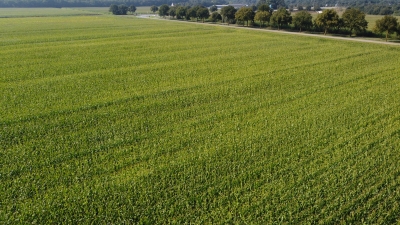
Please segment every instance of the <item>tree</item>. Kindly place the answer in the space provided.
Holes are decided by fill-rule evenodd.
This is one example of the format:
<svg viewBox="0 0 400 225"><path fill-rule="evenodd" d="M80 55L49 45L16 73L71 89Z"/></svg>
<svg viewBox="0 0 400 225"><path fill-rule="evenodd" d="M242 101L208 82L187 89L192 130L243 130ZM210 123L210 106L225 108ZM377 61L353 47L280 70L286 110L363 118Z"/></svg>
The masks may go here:
<svg viewBox="0 0 400 225"><path fill-rule="evenodd" d="M259 11L259 7L262 5L267 5L267 0L259 0L256 5L258 8Z"/></svg>
<svg viewBox="0 0 400 225"><path fill-rule="evenodd" d="M130 5L128 8L128 11L132 13L132 14L136 11L136 7L134 5Z"/></svg>
<svg viewBox="0 0 400 225"><path fill-rule="evenodd" d="M208 9L201 5L197 5L195 6L187 9L187 11L186 18L188 19L192 18L196 18L196 21L198 21L199 17L198 18L198 13L199 9L203 9L204 8L208 10Z"/></svg>
<svg viewBox="0 0 400 225"><path fill-rule="evenodd" d="M152 11L154 13L158 11L158 7L154 5L150 7L150 11Z"/></svg>
<svg viewBox="0 0 400 225"><path fill-rule="evenodd" d="M118 6L114 4L112 4L111 6L110 4L109 12L110 12L115 15L118 15Z"/></svg>
<svg viewBox="0 0 400 225"><path fill-rule="evenodd" d="M191 9L190 7L187 11L186 16L187 19L193 18L196 18L197 21L197 12L198 8L193 7Z"/></svg>
<svg viewBox="0 0 400 225"><path fill-rule="evenodd" d="M398 21L397 31L396 31L399 38L400 38L400 24Z"/></svg>
<svg viewBox="0 0 400 225"><path fill-rule="evenodd" d="M398 30L397 29L398 24L397 19L396 17L388 15L385 15L382 19L376 20L376 25L375 23L374 31L378 33L386 32L386 42L388 38L388 35L393 33Z"/></svg>
<svg viewBox="0 0 400 225"><path fill-rule="evenodd" d="M286 25L290 24L292 20L291 13L286 10L286 9L282 7L280 8L272 14L271 18L271 22L276 25L278 26L278 31L282 25Z"/></svg>
<svg viewBox="0 0 400 225"><path fill-rule="evenodd" d="M203 20L202 21L204 24L204 19L210 17L209 10L206 8L199 8L196 13L197 17Z"/></svg>
<svg viewBox="0 0 400 225"><path fill-rule="evenodd" d="M247 25L248 27L248 22L249 20L253 21L254 19L254 15L255 15L254 11L250 8L246 7L241 7L235 14L235 18L240 21L247 21Z"/></svg>
<svg viewBox="0 0 400 225"><path fill-rule="evenodd" d="M337 26L339 23L339 17L337 13L334 9L326 9L328 10L324 10L321 14L318 14L315 20L315 25L324 29L324 35L326 35L328 30L329 29L330 29Z"/></svg>
<svg viewBox="0 0 400 225"><path fill-rule="evenodd" d="M299 6L297 7L298 11L300 11L304 10L303 6Z"/></svg>
<svg viewBox="0 0 400 225"><path fill-rule="evenodd" d="M174 6L173 6L171 7L170 7L168 11L168 15L173 18L176 16L176 9L178 9Z"/></svg>
<svg viewBox="0 0 400 225"><path fill-rule="evenodd" d="M302 30L302 28L308 29L308 28L312 27L312 15L307 11L301 11L297 13L293 16L293 23L295 27L300 29L300 33Z"/></svg>
<svg viewBox="0 0 400 225"><path fill-rule="evenodd" d="M119 14L117 15L126 15L128 11L128 6L121 4L123 5L119 5L118 8L118 10Z"/></svg>
<svg viewBox="0 0 400 225"><path fill-rule="evenodd" d="M178 6L176 9L176 15L177 19L181 19L186 16L187 12L187 8L183 6Z"/></svg>
<svg viewBox="0 0 400 225"><path fill-rule="evenodd" d="M218 7L215 5L214 5L210 7L210 12L214 12L218 11Z"/></svg>
<svg viewBox="0 0 400 225"><path fill-rule="evenodd" d="M265 4L263 4L259 6L257 11L266 11L270 13L271 15L273 11L268 5Z"/></svg>
<svg viewBox="0 0 400 225"><path fill-rule="evenodd" d="M226 20L229 26L230 21L234 19L235 17L235 13L238 11L232 6L226 6L221 8L221 12L220 12L222 16L223 19L227 18L226 19Z"/></svg>
<svg viewBox="0 0 400 225"><path fill-rule="evenodd" d="M257 11L257 13L255 15L254 20L259 21L260 21L260 28L265 22L269 22L271 15L272 14L268 11Z"/></svg>
<svg viewBox="0 0 400 225"><path fill-rule="evenodd" d="M217 22L217 21L222 19L221 15L217 12L215 11L216 12L212 12L210 16L210 20L213 22Z"/></svg>
<svg viewBox="0 0 400 225"><path fill-rule="evenodd" d="M350 8L351 9L346 9L342 16L343 22L344 22L344 26L350 29L351 35L354 29L357 33L358 32L362 30L366 30L368 23L365 18L365 13L364 13L358 9Z"/></svg>
<svg viewBox="0 0 400 225"><path fill-rule="evenodd" d="M165 4L163 6L162 4L159 8L158 13L159 11L159 16L166 18L164 17L167 16L168 16L169 6Z"/></svg>

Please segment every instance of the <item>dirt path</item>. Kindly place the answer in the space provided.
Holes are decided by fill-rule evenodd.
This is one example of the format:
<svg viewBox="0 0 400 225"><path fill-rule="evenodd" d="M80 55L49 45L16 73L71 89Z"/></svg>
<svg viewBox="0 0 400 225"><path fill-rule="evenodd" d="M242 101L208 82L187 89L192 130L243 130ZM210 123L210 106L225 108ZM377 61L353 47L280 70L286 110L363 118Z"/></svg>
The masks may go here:
<svg viewBox="0 0 400 225"><path fill-rule="evenodd" d="M197 22L199 23L191 22L200 25L216 26L223 27L240 29L244 29L262 32L270 32L284 34L294 35L307 36L317 38L324 38L341 40L350 41L363 42L370 43L387 45L398 46L400 47L400 43L388 42L359 38L342 37L321 35L319 34L315 34L296 32L291 32L278 30L274 30L262 29L251 27L246 27L233 25L229 26L225 24L217 24L205 23ZM154 14L148 14L150 15L145 14L145 15L136 16L139 18L152 19L162 19L160 18L154 17ZM187 21L173 20L171 20L165 19L165 21L188 23Z"/></svg>

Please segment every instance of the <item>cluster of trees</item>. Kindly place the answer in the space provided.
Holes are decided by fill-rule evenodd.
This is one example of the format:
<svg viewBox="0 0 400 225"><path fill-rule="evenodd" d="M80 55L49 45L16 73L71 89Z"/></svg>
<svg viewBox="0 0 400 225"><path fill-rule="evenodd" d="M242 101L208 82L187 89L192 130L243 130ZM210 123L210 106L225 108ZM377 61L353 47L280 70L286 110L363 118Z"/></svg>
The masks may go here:
<svg viewBox="0 0 400 225"><path fill-rule="evenodd" d="M112 4L109 9L109 12L112 12L112 14L117 15L126 15L128 11L129 12L134 13L136 11L136 7L133 5L129 6L129 7L123 4L118 6L114 4Z"/></svg>
<svg viewBox="0 0 400 225"><path fill-rule="evenodd" d="M169 16L173 18L190 20L191 19L202 20L204 23L205 19L206 19L210 18L210 13L209 9L204 6L200 5L194 6L195 7L185 6L169 6L165 4L161 5L158 9L158 14L160 17L164 17ZM151 11L155 12L157 6L151 6L150 9ZM213 8L213 10L215 10L212 15L216 15L215 12L217 9ZM211 19L218 20L218 18L214 18L212 16Z"/></svg>
<svg viewBox="0 0 400 225"><path fill-rule="evenodd" d="M119 5L123 4L127 5L144 6L154 5L171 4L171 0L2 0L0 3L0 7L107 7L113 4ZM178 0L176 1L172 1L176 4L185 5L199 5L210 6L216 4L227 4L226 0Z"/></svg>

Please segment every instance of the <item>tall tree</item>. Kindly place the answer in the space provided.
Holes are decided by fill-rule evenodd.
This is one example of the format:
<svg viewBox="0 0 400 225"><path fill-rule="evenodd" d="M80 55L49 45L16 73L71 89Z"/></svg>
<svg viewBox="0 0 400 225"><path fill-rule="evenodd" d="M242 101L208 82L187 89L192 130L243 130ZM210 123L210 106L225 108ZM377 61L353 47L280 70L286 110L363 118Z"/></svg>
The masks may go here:
<svg viewBox="0 0 400 225"><path fill-rule="evenodd" d="M188 9L186 14L186 18L188 19L192 18L196 18L196 22L197 20L197 12L198 8L194 7L192 7Z"/></svg>
<svg viewBox="0 0 400 225"><path fill-rule="evenodd" d="M115 15L118 15L118 6L116 4L112 4L111 6L110 4L109 12L110 12Z"/></svg>
<svg viewBox="0 0 400 225"><path fill-rule="evenodd" d="M267 4L263 4L259 6L258 7L257 11L266 11L270 13L271 15L273 11Z"/></svg>
<svg viewBox="0 0 400 225"><path fill-rule="evenodd" d="M337 13L334 9L326 9L328 10L324 10L321 14L318 14L315 20L315 25L324 29L324 35L326 35L328 31L328 29L330 29L334 27L337 27L339 23L339 17Z"/></svg>
<svg viewBox="0 0 400 225"><path fill-rule="evenodd" d="M364 13L358 9L350 8L351 9L346 9L342 16L343 22L344 22L344 26L350 29L351 35L354 29L357 32L364 30L366 30L368 23L365 18L365 13Z"/></svg>
<svg viewBox="0 0 400 225"><path fill-rule="evenodd" d="M396 17L388 15L386 15L381 19L377 20L374 29L374 31L378 33L386 32L386 42L388 38L388 35L393 33L398 30L397 29L398 24L397 19Z"/></svg>
<svg viewBox="0 0 400 225"><path fill-rule="evenodd" d="M254 11L250 8L246 7L241 7L235 14L235 18L239 21L243 21L243 25L244 25L244 21L247 21L247 26L249 25L248 21L250 20L253 21L254 19L254 15L255 15Z"/></svg>
<svg viewBox="0 0 400 225"><path fill-rule="evenodd" d="M214 5L210 7L210 12L214 12L218 11L218 7L215 5Z"/></svg>
<svg viewBox="0 0 400 225"><path fill-rule="evenodd" d="M301 12L297 12L293 17L293 24L295 27L300 29L300 33L301 32L303 28L307 29L311 27L312 25L312 15L307 11L299 11Z"/></svg>
<svg viewBox="0 0 400 225"><path fill-rule="evenodd" d="M128 11L132 13L133 14L136 10L137 9L134 5L130 5L128 8Z"/></svg>
<svg viewBox="0 0 400 225"><path fill-rule="evenodd" d="M159 11L159 16L163 17L168 16L169 6L165 4L163 6L162 4L159 8L158 13Z"/></svg>
<svg viewBox="0 0 400 225"><path fill-rule="evenodd" d="M181 19L186 16L187 12L187 8L183 6L178 6L176 9L176 15L177 19Z"/></svg>
<svg viewBox="0 0 400 225"><path fill-rule="evenodd" d="M126 15L128 11L128 6L127 6L123 4L118 6L119 15Z"/></svg>
<svg viewBox="0 0 400 225"><path fill-rule="evenodd" d="M173 6L171 6L168 11L168 15L173 18L176 16L176 11L177 7Z"/></svg>
<svg viewBox="0 0 400 225"><path fill-rule="evenodd" d="M217 22L217 21L222 19L221 15L216 11L214 12L212 12L210 16L211 21L213 22Z"/></svg>
<svg viewBox="0 0 400 225"><path fill-rule="evenodd" d="M150 7L150 11L152 11L154 13L158 11L158 7L154 5Z"/></svg>
<svg viewBox="0 0 400 225"><path fill-rule="evenodd" d="M229 26L230 21L234 19L235 17L235 13L238 11L232 6L226 6L221 8L221 14L223 19L227 19L226 20Z"/></svg>
<svg viewBox="0 0 400 225"><path fill-rule="evenodd" d="M271 14L269 11L257 11L257 13L255 15L254 20L259 21L260 21L260 27L266 22L268 22L270 20Z"/></svg>
<svg viewBox="0 0 400 225"><path fill-rule="evenodd" d="M210 17L210 16L208 8L199 8L196 13L197 17L201 19L204 24L205 17L206 18Z"/></svg>
<svg viewBox="0 0 400 225"><path fill-rule="evenodd" d="M271 18L271 22L276 25L278 26L278 31L282 25L287 25L291 23L292 19L291 13L286 10L286 9L282 7L280 8L272 14Z"/></svg>

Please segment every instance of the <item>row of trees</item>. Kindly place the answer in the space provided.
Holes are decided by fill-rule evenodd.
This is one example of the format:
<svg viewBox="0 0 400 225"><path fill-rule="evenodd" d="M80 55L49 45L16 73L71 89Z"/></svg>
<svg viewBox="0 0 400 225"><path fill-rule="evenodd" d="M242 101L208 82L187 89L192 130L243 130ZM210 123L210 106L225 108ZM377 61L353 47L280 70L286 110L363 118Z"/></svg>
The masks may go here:
<svg viewBox="0 0 400 225"><path fill-rule="evenodd" d="M250 7L243 7L237 10L232 6L225 6L218 12L216 8L210 6L210 10L203 6L197 6L193 7L187 6L177 6L171 7L167 5L158 6L153 6L149 9L154 12L158 11L159 16L164 17L169 16L173 18L191 20L189 19L203 20L207 19L212 22L221 21L229 24L237 22L247 26L255 24L255 21L259 22L259 26L271 25L280 29L294 27L302 31L308 30L311 31L322 31L325 35L329 32L337 33L342 32L352 34L366 33L368 23L365 18L365 13L358 9L352 8L346 9L341 18L334 9L328 9L317 15L314 21L311 14L307 11L299 11L292 16L291 12L282 7L275 11L265 4L257 6L257 12ZM386 41L390 33L396 32L400 35L400 25L395 17L388 15L377 21L373 32L386 34Z"/></svg>
<svg viewBox="0 0 400 225"><path fill-rule="evenodd" d="M171 0L0 0L0 7L107 7L113 4L119 5L123 4L127 5L144 6L154 5L171 4ZM179 0L177 1L173 1L174 3L184 5L195 5L202 4L200 5L210 6L214 4L228 4L223 0Z"/></svg>
<svg viewBox="0 0 400 225"><path fill-rule="evenodd" d="M123 5L118 5L112 4L109 9L109 12L112 12L112 14L117 15L126 15L128 11L129 12L134 13L136 11L136 7L134 5L128 6L121 4Z"/></svg>
<svg viewBox="0 0 400 225"><path fill-rule="evenodd" d="M158 9L158 14L160 17L164 17L169 16L173 18L190 20L191 19L202 20L204 23L205 19L211 18L210 17L210 13L209 9L204 6L200 5L194 6L195 7L185 6L173 6L171 7L165 4L161 5ZM150 9L151 11L155 12L155 11L157 7L155 6L151 6ZM215 15L219 13L215 12L215 10L213 15Z"/></svg>

